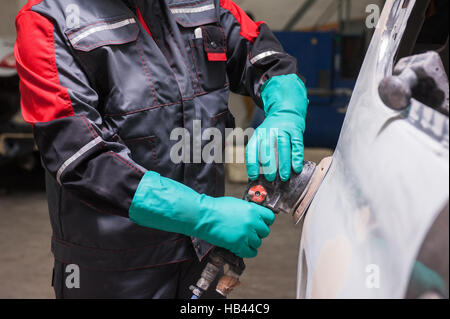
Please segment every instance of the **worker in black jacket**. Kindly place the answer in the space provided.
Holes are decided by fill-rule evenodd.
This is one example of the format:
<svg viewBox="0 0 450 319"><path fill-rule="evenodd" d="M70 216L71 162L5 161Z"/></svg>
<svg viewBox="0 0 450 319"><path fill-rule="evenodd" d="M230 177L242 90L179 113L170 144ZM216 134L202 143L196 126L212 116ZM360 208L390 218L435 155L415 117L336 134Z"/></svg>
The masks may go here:
<svg viewBox="0 0 450 319"><path fill-rule="evenodd" d="M195 142L189 141L182 152L182 161L176 160L173 149L179 141L170 137L179 127L192 136L199 120L203 129L214 128L222 133L234 122L227 105L229 91L251 96L265 112L266 118L250 140L247 150L248 175L252 180L258 177L261 165L267 179L274 180L278 172L283 180L288 180L292 169L300 173L303 161L303 135L307 105L306 90L298 76L296 61L284 51L266 24L253 22L232 0L30 0L17 16L16 23L18 34L15 49L18 70L21 80L22 112L25 120L32 124L45 169L50 216L53 230L52 249L55 259L53 283L57 298L184 298L190 296L188 287L199 274L213 245L224 247L241 257L254 258L275 217L270 210L238 199L224 197L224 166L219 161L196 160ZM79 286L67 285L66 279L74 265L79 268ZM278 148L278 170L275 157L276 144ZM213 291L204 297L217 297Z"/></svg>

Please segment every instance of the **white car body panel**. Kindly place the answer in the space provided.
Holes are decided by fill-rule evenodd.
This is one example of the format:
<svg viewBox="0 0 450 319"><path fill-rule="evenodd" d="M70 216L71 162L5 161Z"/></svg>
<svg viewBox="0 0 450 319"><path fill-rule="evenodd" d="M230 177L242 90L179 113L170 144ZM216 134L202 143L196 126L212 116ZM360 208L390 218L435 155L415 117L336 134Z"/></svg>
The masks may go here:
<svg viewBox="0 0 450 319"><path fill-rule="evenodd" d="M449 121L447 117L413 99L408 112L397 112L385 107L378 94L378 85L385 76L392 74L394 58L415 1L410 1L407 8L402 8L403 1L388 0L385 6L364 62L351 100L338 145L329 172L312 203L304 222L299 256L297 298L401 298L405 296L413 264L428 229L449 200Z"/></svg>

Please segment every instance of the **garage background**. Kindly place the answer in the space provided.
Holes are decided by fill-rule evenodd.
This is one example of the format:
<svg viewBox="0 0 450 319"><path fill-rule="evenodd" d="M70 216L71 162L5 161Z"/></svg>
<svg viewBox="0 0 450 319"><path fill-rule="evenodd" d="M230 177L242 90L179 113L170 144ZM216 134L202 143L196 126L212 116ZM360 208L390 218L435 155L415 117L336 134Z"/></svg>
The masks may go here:
<svg viewBox="0 0 450 319"><path fill-rule="evenodd" d="M44 190L40 187L29 187L33 182L22 177L13 178L8 184L18 185L0 192L0 298L55 298L51 285L51 279L53 258L50 252L50 240L51 232ZM257 258L246 261L247 269L242 279L242 286L236 289L230 298L295 298L295 291L297 267L297 258L300 235L300 228L294 226L289 216L280 216L272 228L271 236L265 240ZM360 28L367 16L366 7L370 4L382 5L384 1L368 0L351 1L351 6L345 6L350 1L324 0L309 1L289 0L265 1L257 0L235 0L243 9L251 12L256 20L265 20L274 31L282 31L289 23L292 30L308 30L317 25L333 28L340 19L336 5L339 3L347 8L344 12L346 19L357 22ZM8 0L0 3L0 38L15 38L14 18L18 11L27 2L23 0L18 1ZM237 119L238 126L245 126L246 117L244 103L241 96L231 95L231 108ZM332 147L309 147L306 151L306 159L317 161L333 152ZM247 184L227 181L227 194L240 198ZM302 13L300 8L307 8L299 21L295 22L295 15ZM337 139L340 127L332 135ZM0 171L0 180L6 180ZM295 52L301 57L303 52Z"/></svg>

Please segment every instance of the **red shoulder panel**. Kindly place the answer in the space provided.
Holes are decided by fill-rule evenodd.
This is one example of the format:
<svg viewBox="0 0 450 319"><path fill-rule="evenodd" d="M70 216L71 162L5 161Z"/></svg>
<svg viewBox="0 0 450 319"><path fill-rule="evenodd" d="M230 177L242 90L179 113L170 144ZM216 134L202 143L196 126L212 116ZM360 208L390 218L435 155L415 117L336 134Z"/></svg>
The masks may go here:
<svg viewBox="0 0 450 319"><path fill-rule="evenodd" d="M229 11L236 19L241 26L241 31L240 33L242 37L253 43L259 34L259 27L264 21L259 22L255 22L236 4L231 0L220 0L220 6L225 9Z"/></svg>
<svg viewBox="0 0 450 319"><path fill-rule="evenodd" d="M30 123L42 122L46 122L60 118L74 115L73 109L67 88L60 85L56 63L53 25L49 20L37 13L25 10L20 12L16 20L17 36L14 51L17 65L17 69L20 79L21 105L22 113L24 120ZM39 1L30 1L28 5L31 3Z"/></svg>

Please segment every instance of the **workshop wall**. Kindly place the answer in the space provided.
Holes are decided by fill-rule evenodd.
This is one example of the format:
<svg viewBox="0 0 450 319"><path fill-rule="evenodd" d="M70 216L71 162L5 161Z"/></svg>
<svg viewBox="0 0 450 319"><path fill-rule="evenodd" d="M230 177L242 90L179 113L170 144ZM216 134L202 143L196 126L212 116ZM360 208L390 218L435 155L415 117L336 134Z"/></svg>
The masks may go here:
<svg viewBox="0 0 450 319"><path fill-rule="evenodd" d="M236 3L241 6L244 10L248 10L254 14L256 20L264 20L274 30L281 30L285 25L289 19L298 9L304 5L307 0L279 0L275 1L247 0L235 0ZM322 18L326 20L325 23L336 23L338 19L337 10L338 1L334 0L315 0L314 3L303 18L294 26L294 30L302 29L312 27ZM351 1L351 10L349 11L351 19L364 19L366 6L372 4L379 5L381 9L385 0L359 0L357 1ZM328 16L324 15L324 10L330 8L331 15ZM344 9L348 1L343 0Z"/></svg>
<svg viewBox="0 0 450 319"><path fill-rule="evenodd" d="M3 0L0 6L0 36L5 37L14 37L15 33L15 27L14 23L15 17L21 6L27 2L24 0Z"/></svg>
<svg viewBox="0 0 450 319"><path fill-rule="evenodd" d="M272 1L250 0L235 0L244 10L248 10L252 12L257 20L263 20L267 22L272 29L277 30L281 30L294 12L304 4L308 0L284 0ZM15 32L14 23L14 18L19 9L28 1L24 0L3 0L0 6L0 36L13 36ZM323 13L324 8L336 6L338 1L334 0L316 0L305 17L295 25L294 29L299 29L311 27L319 20ZM359 0L357 1L351 1L351 7L350 14L352 19L364 18L365 7L369 4L375 4L382 5L385 0ZM335 12L327 19L327 23L333 23L337 21L337 14L335 9Z"/></svg>

